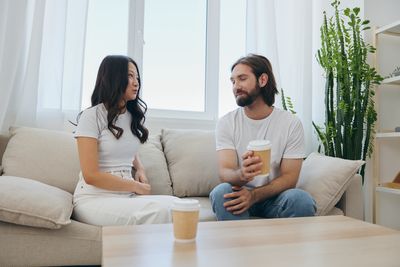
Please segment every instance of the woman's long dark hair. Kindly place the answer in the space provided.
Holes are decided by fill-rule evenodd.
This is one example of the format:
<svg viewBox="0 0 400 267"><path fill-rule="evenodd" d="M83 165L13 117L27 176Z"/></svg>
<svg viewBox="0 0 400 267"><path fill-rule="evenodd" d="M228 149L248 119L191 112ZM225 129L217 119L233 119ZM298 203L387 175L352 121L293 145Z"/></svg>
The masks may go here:
<svg viewBox="0 0 400 267"><path fill-rule="evenodd" d="M149 131L144 125L145 119L145 114L147 110L147 105L140 97L141 80L140 79L138 66L134 60L129 57L120 55L112 55L104 58L100 65L94 90L91 97L91 103L92 107L102 103L104 104L107 110L107 127L118 140L123 135L123 129L115 125L116 120L123 109L120 106L121 101L128 85L128 65L130 61L133 64L137 70L139 86L136 99L130 100L126 103L126 109L132 114L131 129L132 133L139 138L140 142L143 143L148 139Z"/></svg>

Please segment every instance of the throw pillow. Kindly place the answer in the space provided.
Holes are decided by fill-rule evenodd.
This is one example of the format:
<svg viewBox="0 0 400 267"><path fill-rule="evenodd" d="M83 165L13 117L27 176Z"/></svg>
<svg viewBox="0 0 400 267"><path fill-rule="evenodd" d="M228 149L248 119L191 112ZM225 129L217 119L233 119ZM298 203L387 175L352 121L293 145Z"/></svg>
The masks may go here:
<svg viewBox="0 0 400 267"><path fill-rule="evenodd" d="M11 127L10 132L11 136L3 156L2 163L4 170L4 175L30 178L46 184L60 188L70 193L73 193L79 177L80 167L76 142L72 133L59 131L26 127Z"/></svg>
<svg viewBox="0 0 400 267"><path fill-rule="evenodd" d="M64 190L36 181L29 179L11 176L0 176L0 220L6 222L23 225L52 229L58 229L65 225L71 223L70 217L73 210L72 199L72 195Z"/></svg>
<svg viewBox="0 0 400 267"><path fill-rule="evenodd" d="M347 160L323 155L316 153L311 153L303 163L297 187L302 189L310 193L316 201L317 209L316 215L327 215L337 203L347 188L351 179L358 170L365 162L361 160Z"/></svg>
<svg viewBox="0 0 400 267"><path fill-rule="evenodd" d="M217 155L215 145L215 136L214 131L167 129L162 129L161 142L163 146L173 186L173 192L175 196L181 197L208 196L211 190L219 183L219 179L217 165Z"/></svg>

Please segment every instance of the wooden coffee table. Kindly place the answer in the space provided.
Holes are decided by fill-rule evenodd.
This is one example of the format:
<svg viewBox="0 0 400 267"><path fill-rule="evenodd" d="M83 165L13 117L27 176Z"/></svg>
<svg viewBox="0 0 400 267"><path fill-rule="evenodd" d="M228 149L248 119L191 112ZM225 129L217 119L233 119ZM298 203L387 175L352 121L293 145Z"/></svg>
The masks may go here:
<svg viewBox="0 0 400 267"><path fill-rule="evenodd" d="M199 266L211 267L216 266L240 267L261 266L333 266L337 267L352 266L400 266L400 232L391 229L342 216L323 216L317 217L278 219L263 219L239 221L209 222L199 223L197 239L195 243L183 244L174 242L171 224L107 227L103 227L103 255L102 262L103 266L180 266L184 267Z"/></svg>

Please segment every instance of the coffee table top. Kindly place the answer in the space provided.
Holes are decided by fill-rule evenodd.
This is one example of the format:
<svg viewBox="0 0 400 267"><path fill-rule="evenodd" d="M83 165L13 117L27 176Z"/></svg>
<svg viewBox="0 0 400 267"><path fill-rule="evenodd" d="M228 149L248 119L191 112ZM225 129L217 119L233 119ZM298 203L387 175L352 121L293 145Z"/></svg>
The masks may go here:
<svg viewBox="0 0 400 267"><path fill-rule="evenodd" d="M209 222L199 222L197 239L195 243L183 244L174 242L172 231L172 224L130 226L115 226L103 228L103 266L204 266L208 267L217 266L245 266L339 266L400 266L400 231L394 230L343 216L322 216L318 217L278 219L263 219L239 221Z"/></svg>

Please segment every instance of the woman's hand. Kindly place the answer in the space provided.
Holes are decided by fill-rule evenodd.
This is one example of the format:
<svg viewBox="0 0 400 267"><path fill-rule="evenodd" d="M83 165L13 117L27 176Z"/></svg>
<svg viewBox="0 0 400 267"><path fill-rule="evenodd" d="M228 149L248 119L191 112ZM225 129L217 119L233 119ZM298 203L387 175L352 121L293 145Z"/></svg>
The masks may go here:
<svg viewBox="0 0 400 267"><path fill-rule="evenodd" d="M148 184L136 181L135 182L135 188L134 193L141 195L149 195L151 192L151 186Z"/></svg>
<svg viewBox="0 0 400 267"><path fill-rule="evenodd" d="M134 160L133 163L133 167L134 167L136 171L134 179L139 182L145 184L149 184L149 182L145 173L145 170L143 165L140 160L139 155L136 155Z"/></svg>
<svg viewBox="0 0 400 267"><path fill-rule="evenodd" d="M145 173L144 169L141 169L136 171L134 179L137 181L138 181L145 184L149 184L149 182Z"/></svg>

